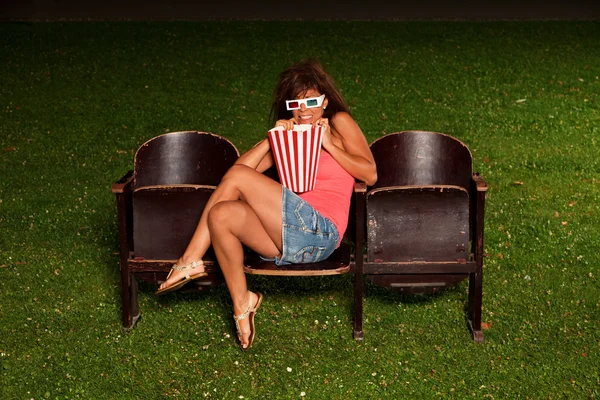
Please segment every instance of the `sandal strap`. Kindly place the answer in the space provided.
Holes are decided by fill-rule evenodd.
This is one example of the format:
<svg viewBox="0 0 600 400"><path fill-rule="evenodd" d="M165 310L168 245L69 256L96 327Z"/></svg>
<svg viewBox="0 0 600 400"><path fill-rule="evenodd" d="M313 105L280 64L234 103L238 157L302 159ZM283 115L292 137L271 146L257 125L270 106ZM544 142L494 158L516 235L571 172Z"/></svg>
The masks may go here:
<svg viewBox="0 0 600 400"><path fill-rule="evenodd" d="M246 309L242 314L238 315L233 315L233 318L236 326L236 330L238 334L238 336L241 335L241 330L239 325L239 321L248 317L250 312L255 311L252 307L251 302L253 297L249 296L249 298L248 305Z"/></svg>
<svg viewBox="0 0 600 400"><path fill-rule="evenodd" d="M247 318L250 312L252 312L256 311L255 308L252 307L252 298L253 297L249 296L249 300L248 305L245 311L241 314L236 316L236 315L233 316L234 320L236 323L237 326L238 321L243 319Z"/></svg>
<svg viewBox="0 0 600 400"><path fill-rule="evenodd" d="M174 264L172 267L173 270L178 271L184 271L196 268L197 267L204 264L202 260L198 260L193 262L192 263L181 266Z"/></svg>

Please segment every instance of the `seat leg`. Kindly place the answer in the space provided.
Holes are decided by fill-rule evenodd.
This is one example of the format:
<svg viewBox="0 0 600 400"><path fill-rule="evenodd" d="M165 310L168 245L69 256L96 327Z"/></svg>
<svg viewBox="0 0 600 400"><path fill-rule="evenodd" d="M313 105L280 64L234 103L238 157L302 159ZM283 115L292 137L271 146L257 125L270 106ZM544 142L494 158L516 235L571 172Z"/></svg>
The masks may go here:
<svg viewBox="0 0 600 400"><path fill-rule="evenodd" d="M127 331L132 329L140 316L138 298L138 286L137 281L134 276L125 269L121 272L122 286L121 290L122 306L122 318L123 330Z"/></svg>
<svg viewBox="0 0 600 400"><path fill-rule="evenodd" d="M471 331L474 341L478 343L483 343L484 339L481 327L482 292L482 274L480 269L479 271L469 274L468 310L469 327Z"/></svg>
<svg viewBox="0 0 600 400"><path fill-rule="evenodd" d="M131 316L131 328L133 328L139 319L141 315L139 310L138 291L138 282L134 274L131 274L130 284L131 290L130 289L131 298L130 302Z"/></svg>
<svg viewBox="0 0 600 400"><path fill-rule="evenodd" d="M354 329L353 336L355 340L360 341L364 339L363 324L363 293L364 287L362 266L355 265L355 297L354 324Z"/></svg>
<svg viewBox="0 0 600 400"><path fill-rule="evenodd" d="M121 266L121 289L122 311L122 321L123 329L130 329L133 327L131 319L131 294L130 275L126 267Z"/></svg>

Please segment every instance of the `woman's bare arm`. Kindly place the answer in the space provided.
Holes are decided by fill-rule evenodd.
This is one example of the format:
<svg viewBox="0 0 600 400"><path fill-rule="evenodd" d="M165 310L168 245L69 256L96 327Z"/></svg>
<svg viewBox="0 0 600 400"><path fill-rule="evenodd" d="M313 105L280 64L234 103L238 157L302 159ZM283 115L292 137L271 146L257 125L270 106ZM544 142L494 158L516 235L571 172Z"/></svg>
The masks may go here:
<svg viewBox="0 0 600 400"><path fill-rule="evenodd" d="M360 128L349 114L342 112L335 115L332 120L333 128L341 140L342 146L337 145L331 137L331 133L325 133L323 140L323 147L345 170L357 179L365 182L369 185L373 185L377 180L377 174L376 165L366 139Z"/></svg>
<svg viewBox="0 0 600 400"><path fill-rule="evenodd" d="M256 145L251 149L239 157L235 164L242 164L250 167L254 169L261 173L265 171L273 165L273 160L271 152L270 145L268 139L264 139Z"/></svg>

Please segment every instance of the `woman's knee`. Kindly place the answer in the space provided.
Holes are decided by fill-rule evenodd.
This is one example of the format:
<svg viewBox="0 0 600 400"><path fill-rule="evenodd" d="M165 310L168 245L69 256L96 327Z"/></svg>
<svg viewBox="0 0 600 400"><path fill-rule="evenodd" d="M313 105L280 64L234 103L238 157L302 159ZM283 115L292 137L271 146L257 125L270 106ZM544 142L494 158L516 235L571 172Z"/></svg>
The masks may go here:
<svg viewBox="0 0 600 400"><path fill-rule="evenodd" d="M244 209L239 203L239 201L223 201L214 205L210 210L208 216L208 226L210 231L214 231L225 228L230 229L234 223L238 222L243 220Z"/></svg>
<svg viewBox="0 0 600 400"><path fill-rule="evenodd" d="M229 184L235 184L239 185L239 183L245 182L253 173L257 173L257 171L245 165L240 164L236 164L231 166L222 179L222 183L226 182Z"/></svg>

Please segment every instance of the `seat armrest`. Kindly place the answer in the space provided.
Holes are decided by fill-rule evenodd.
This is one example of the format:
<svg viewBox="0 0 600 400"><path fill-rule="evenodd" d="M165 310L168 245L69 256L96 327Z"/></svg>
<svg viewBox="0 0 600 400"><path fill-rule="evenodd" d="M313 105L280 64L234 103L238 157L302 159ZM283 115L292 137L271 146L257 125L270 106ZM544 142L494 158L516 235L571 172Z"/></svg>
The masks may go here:
<svg viewBox="0 0 600 400"><path fill-rule="evenodd" d="M112 193L118 194L123 192L131 187L133 180L133 170L129 170L126 174L117 181L113 183L112 188Z"/></svg>
<svg viewBox="0 0 600 400"><path fill-rule="evenodd" d="M365 182L361 181L356 181L354 187L355 209L355 230L354 235L355 249L354 262L358 264L358 268L355 272L362 275L362 266L363 252L365 244L366 222L365 216L366 204L366 198L367 186Z"/></svg>
<svg viewBox="0 0 600 400"><path fill-rule="evenodd" d="M486 181L478 174L480 173L474 173L472 176L472 180L475 185L477 191L480 192L486 192L488 189L488 185Z"/></svg>
<svg viewBox="0 0 600 400"><path fill-rule="evenodd" d="M112 184L112 191L116 197L119 234L119 239L121 266L122 269L126 269L129 254L133 249L133 213L132 204L133 170L130 170L117 181Z"/></svg>
<svg viewBox="0 0 600 400"><path fill-rule="evenodd" d="M357 193L366 193L367 187L366 183L362 181L356 181L354 187L354 192Z"/></svg>

